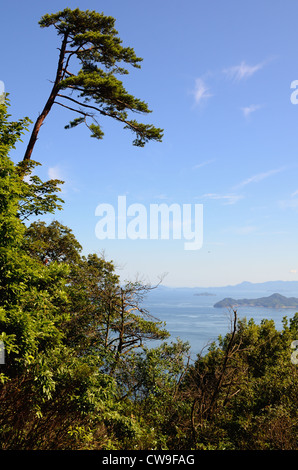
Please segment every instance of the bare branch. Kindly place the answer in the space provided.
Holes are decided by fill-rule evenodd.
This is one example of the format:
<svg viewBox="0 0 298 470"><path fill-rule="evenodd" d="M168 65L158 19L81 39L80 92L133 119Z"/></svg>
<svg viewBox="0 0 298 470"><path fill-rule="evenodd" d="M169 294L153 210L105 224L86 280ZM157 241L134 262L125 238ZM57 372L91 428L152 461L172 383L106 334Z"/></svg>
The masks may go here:
<svg viewBox="0 0 298 470"><path fill-rule="evenodd" d="M58 93L57 96L67 99L81 106L96 110L98 112L105 115L109 115L98 108L94 106L85 104L86 103L82 103L68 96Z"/></svg>
<svg viewBox="0 0 298 470"><path fill-rule="evenodd" d="M59 105L70 110L81 114L85 116L85 117L89 116L87 117L91 117L93 116L87 113L76 109L75 109L65 105L59 102L55 101L54 103Z"/></svg>

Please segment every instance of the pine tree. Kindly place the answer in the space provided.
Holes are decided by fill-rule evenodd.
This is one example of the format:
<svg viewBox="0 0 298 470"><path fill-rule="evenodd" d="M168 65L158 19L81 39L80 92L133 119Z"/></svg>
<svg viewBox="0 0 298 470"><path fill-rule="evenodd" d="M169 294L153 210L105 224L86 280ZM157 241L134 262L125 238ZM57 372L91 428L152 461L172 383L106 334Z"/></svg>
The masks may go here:
<svg viewBox="0 0 298 470"><path fill-rule="evenodd" d="M56 74L52 89L44 107L35 123L24 157L24 161L29 161L41 126L54 103L67 109L80 116L73 119L65 128L72 128L84 122L89 129L93 138L102 139L104 134L98 118L103 116L110 117L123 124L125 129L129 129L135 134L134 145L142 147L150 140L161 141L163 133L162 129L155 127L151 124L144 124L128 117L128 112L143 114L147 114L151 112L146 103L128 93L116 75L125 75L130 72L123 66L127 64L135 68L140 68L141 58L137 57L132 47L123 47L117 31L114 27L116 21L113 17L92 11L71 10L67 8L57 13L44 15L39 23L42 28L53 26L61 38L61 43Z"/></svg>

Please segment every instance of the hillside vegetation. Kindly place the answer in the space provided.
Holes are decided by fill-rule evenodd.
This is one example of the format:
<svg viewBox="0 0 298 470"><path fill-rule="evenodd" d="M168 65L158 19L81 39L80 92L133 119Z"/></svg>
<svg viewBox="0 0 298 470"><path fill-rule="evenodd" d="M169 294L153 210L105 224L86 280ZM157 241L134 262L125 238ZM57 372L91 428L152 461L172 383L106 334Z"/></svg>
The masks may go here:
<svg viewBox="0 0 298 470"><path fill-rule="evenodd" d="M226 298L221 301L217 302L214 306L215 308L232 307L237 307L244 306L253 307L276 308L280 309L281 308L298 308L298 298L290 297L286 297L276 293L267 297L263 297L255 299L240 299L236 300L232 298Z"/></svg>
<svg viewBox="0 0 298 470"><path fill-rule="evenodd" d="M24 167L13 163L10 154L28 125L28 119L10 122L6 105L0 105L0 149L1 153L0 184L0 290L0 337L5 349L5 361L0 366L0 444L1 450L130 449L228 449L297 449L298 422L297 418L298 386L297 352L292 343L298 339L298 315L284 320L282 331L277 331L273 321L264 320L257 326L252 320L238 319L236 311L229 331L193 362L188 358L189 345L178 341L169 344L166 327L142 307L142 300L151 287L138 282L121 285L113 263L95 254L82 255L80 245L70 229L55 221L47 226L42 220L29 224L24 223L31 214L39 216L56 211L63 202L57 197L58 181L43 182L37 177L23 178ZM150 348L150 340L160 340L160 347ZM35 163L25 167L28 176Z"/></svg>

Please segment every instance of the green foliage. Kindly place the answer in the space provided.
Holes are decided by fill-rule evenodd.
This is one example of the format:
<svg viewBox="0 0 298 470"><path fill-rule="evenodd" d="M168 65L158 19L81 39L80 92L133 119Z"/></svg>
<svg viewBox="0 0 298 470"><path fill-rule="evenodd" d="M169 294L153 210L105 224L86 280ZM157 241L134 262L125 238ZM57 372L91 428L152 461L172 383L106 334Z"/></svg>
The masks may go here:
<svg viewBox="0 0 298 470"><path fill-rule="evenodd" d="M0 340L5 348L5 364L0 365L0 448L9 450L100 449L203 449L256 450L297 449L297 427L298 373L297 364L291 361L292 342L298 339L298 314L289 320L284 318L282 331L277 330L273 321L264 320L257 326L253 320L238 319L235 311L232 330L212 344L205 355L199 355L194 363L189 362L189 345L178 340L169 344L164 341L169 337L164 325L143 308L143 300L152 287L137 281L121 285L113 263L96 254L82 255L82 247L69 228L56 221L49 224L39 221L26 226L23 219L59 209L61 200L57 197L60 181L43 182L29 174L35 166L34 162L15 165L9 155L28 126L28 119L10 123L6 104L0 106L0 328ZM80 36L72 41L81 41L81 34L87 41L83 14L80 32L77 14L73 17L69 10L66 23L59 22L60 34L73 27ZM49 15L43 21L48 25L60 18ZM100 21L98 17L88 14L88 20ZM159 341L158 346L150 347L150 340ZM112 19L106 26L108 32L113 23ZM93 41L100 39L90 31Z"/></svg>
<svg viewBox="0 0 298 470"><path fill-rule="evenodd" d="M17 167L18 172L23 178L20 184L22 188L18 209L18 214L21 220L28 220L32 215L37 216L47 213L54 213L57 209L61 211L63 200L58 197L56 193L62 189L58 186L64 183L63 181L56 179L52 179L44 182L36 175L32 175L31 173L34 168L40 165L40 163L31 160L26 162L20 162Z"/></svg>
<svg viewBox="0 0 298 470"><path fill-rule="evenodd" d="M16 148L16 144L24 133L31 121L28 117L21 119L16 122L12 122L8 120L11 116L7 112L7 104L9 104L8 96L6 96L5 104L0 104L0 153L1 157L7 157L9 151ZM7 161L6 163L7 167L6 172L0 174L3 178L9 167L11 168L14 166ZM1 172L4 172L4 167L1 166Z"/></svg>
<svg viewBox="0 0 298 470"><path fill-rule="evenodd" d="M81 247L69 228L55 221L47 226L41 220L26 227L21 217L53 210L59 208L55 198L56 182L44 183L36 178L26 183L22 167L13 164L8 155L26 128L26 121L9 123L5 104L0 108L2 128L0 196L0 232L2 241L0 251L1 292L0 307L0 336L5 348L5 363L2 367L0 379L0 440L2 449L29 449L106 448L117 447L139 433L139 426L131 417L121 400L122 387L117 381L133 347L141 345L143 341L165 337L167 333L160 329L158 323L146 318L140 308L137 316L138 301L142 296L142 286L138 283L121 288L113 264L95 255L81 256ZM25 167L27 174L35 165L31 164Z"/></svg>
<svg viewBox="0 0 298 470"><path fill-rule="evenodd" d="M30 256L41 261L43 263L49 263L53 261L56 261L60 263L65 262L69 264L77 263L80 259L80 253L82 248L68 227L64 226L57 221L52 222L47 226L43 221L38 221L30 224L30 226L25 230L23 246Z"/></svg>
<svg viewBox="0 0 298 470"><path fill-rule="evenodd" d="M56 13L44 15L39 22L41 28L54 27L61 38L61 44L56 76L51 92L42 112L36 122L23 161L29 161L41 126L51 109L54 103L67 109L79 116L71 120L64 128L71 129L84 122L90 131L90 136L97 139L102 139L104 135L99 119L103 116L109 117L123 124L125 129L131 130L137 137L133 140L133 145L142 147L149 141L161 142L163 135L163 129L155 127L151 124L145 124L129 118L129 113L146 114L152 113L147 103L128 93L123 84L117 77L129 74L128 65L134 68L140 68L141 58L137 57L133 48L122 46L122 42L115 28L115 18L89 10L84 11L67 8Z"/></svg>
<svg viewBox="0 0 298 470"><path fill-rule="evenodd" d="M291 350L290 345L296 334L295 326L298 317L297 313L288 325L287 318L284 319L284 328L281 332L276 329L273 321L263 320L259 326L252 321L239 320L231 346L231 333L219 339L219 346L213 345L206 356L199 357L189 372L184 384L183 395L189 403L189 436L188 443L195 448L205 449L256 450L297 449L297 425L298 419L296 405L298 397L298 367L291 362Z"/></svg>

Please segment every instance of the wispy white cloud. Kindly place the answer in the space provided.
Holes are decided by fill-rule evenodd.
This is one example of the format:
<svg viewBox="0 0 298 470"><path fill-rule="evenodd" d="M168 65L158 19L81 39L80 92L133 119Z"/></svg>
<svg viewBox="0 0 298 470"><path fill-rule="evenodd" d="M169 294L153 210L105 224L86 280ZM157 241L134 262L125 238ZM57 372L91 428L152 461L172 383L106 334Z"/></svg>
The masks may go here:
<svg viewBox="0 0 298 470"><path fill-rule="evenodd" d="M197 169L201 168L205 166L214 162L215 160L216 159L211 159L206 161L205 161L195 165L193 167L194 170Z"/></svg>
<svg viewBox="0 0 298 470"><path fill-rule="evenodd" d="M289 200L279 201L279 207L283 209L291 208L293 209L297 209L298 207L298 200L296 199L292 199L294 200Z"/></svg>
<svg viewBox="0 0 298 470"><path fill-rule="evenodd" d="M261 181L267 178L284 170L284 168L281 168L277 169L269 170L269 171L256 174L239 183L239 184L234 187L234 189L238 189L243 187L247 185L252 183L256 183Z"/></svg>
<svg viewBox="0 0 298 470"><path fill-rule="evenodd" d="M287 199L281 200L278 203L279 207L282 209L290 209L288 208L297 209L298 207L298 190L296 190L290 194Z"/></svg>
<svg viewBox="0 0 298 470"><path fill-rule="evenodd" d="M223 70L224 74L226 74L228 78L235 81L239 81L245 79L246 79L252 76L258 71L262 69L265 64L264 63L260 63L255 65L249 65L244 61L242 61L239 65L233 66Z"/></svg>
<svg viewBox="0 0 298 470"><path fill-rule="evenodd" d="M67 168L63 168L59 165L55 165L57 166L49 167L47 171L49 180L50 179L56 179L62 181L60 188L64 196L69 195L74 192L76 193L81 191L82 190L80 182L79 184L75 181L73 179L70 173Z"/></svg>
<svg viewBox="0 0 298 470"><path fill-rule="evenodd" d="M242 195L234 194L222 194L212 193L208 193L201 196L204 198L212 199L215 200L219 200L223 201L225 205L230 205L234 204L244 197Z"/></svg>
<svg viewBox="0 0 298 470"><path fill-rule="evenodd" d="M254 112L258 110L263 106L259 105L252 104L252 105L245 107L241 108L242 111L244 116L245 117L247 118L248 117Z"/></svg>
<svg viewBox="0 0 298 470"><path fill-rule="evenodd" d="M60 167L58 165L54 167L50 167L48 170L48 177L51 179L56 179L63 180L62 172Z"/></svg>
<svg viewBox="0 0 298 470"><path fill-rule="evenodd" d="M194 95L195 103L198 104L207 99L213 96L213 95L209 93L209 89L202 78L197 78L195 82L195 85L193 93Z"/></svg>

